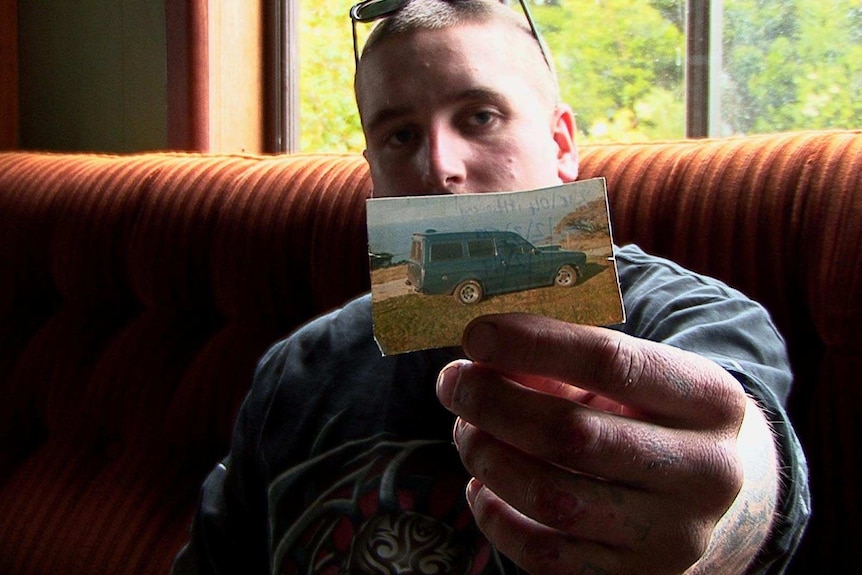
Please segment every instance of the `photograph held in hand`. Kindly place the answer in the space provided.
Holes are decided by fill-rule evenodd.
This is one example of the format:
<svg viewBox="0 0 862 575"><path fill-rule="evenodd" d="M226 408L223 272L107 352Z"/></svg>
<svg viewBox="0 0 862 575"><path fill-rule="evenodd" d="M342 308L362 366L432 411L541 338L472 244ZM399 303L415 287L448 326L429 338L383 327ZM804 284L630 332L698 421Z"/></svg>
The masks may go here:
<svg viewBox="0 0 862 575"><path fill-rule="evenodd" d="M476 317L491 313L518 312L547 316L572 323L591 325L610 325L624 323L625 315L614 258L605 179L596 178L529 191L393 198L371 198L367 203L370 271L374 333L382 353L387 354L458 345L465 326Z"/></svg>

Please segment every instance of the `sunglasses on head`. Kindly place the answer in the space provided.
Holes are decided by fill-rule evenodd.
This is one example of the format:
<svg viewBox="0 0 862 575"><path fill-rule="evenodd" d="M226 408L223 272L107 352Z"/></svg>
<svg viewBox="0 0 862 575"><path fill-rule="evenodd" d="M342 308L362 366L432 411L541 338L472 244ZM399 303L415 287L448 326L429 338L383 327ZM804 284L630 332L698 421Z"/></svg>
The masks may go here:
<svg viewBox="0 0 862 575"><path fill-rule="evenodd" d="M410 0L365 0L353 6L349 12L352 23L353 33L353 43L355 62L358 68L359 58L359 52L356 22L369 23L388 16L403 8ZM539 46L546 63L550 68L550 61L526 3L524 0L519 1L527 20L530 29ZM471 0L446 0L452 2ZM506 0L501 0L502 4Z"/></svg>

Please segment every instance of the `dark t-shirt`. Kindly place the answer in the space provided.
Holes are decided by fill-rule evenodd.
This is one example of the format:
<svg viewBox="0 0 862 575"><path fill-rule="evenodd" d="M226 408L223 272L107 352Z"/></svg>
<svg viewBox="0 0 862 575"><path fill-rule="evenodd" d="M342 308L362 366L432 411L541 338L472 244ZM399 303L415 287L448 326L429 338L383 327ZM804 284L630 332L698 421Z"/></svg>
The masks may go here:
<svg viewBox="0 0 862 575"><path fill-rule="evenodd" d="M319 573L443 573L500 574L519 572L489 545L474 524L463 494L468 477L451 442L454 417L438 403L434 385L440 368L455 357L445 350L432 350L382 357L372 336L370 296L366 295L307 325L274 346L262 357L253 385L238 418L230 454L206 479L188 545L177 558L174 573ZM798 543L809 516L806 462L783 408L792 381L783 341L762 307L719 282L688 271L668 261L649 256L633 245L615 250L627 322L611 329L696 352L722 365L759 401L774 427L786 477L773 534L757 559L763 573L780 573Z"/></svg>

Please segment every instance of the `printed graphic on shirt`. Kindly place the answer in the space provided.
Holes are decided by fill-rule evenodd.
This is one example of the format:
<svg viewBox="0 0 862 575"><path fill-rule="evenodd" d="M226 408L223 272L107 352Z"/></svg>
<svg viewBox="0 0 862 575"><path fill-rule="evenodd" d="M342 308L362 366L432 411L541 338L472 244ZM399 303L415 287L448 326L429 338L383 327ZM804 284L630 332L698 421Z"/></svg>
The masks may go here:
<svg viewBox="0 0 862 575"><path fill-rule="evenodd" d="M464 496L467 478L451 443L440 441L394 441L384 435L350 443L326 452L280 475L271 485L269 495L272 523L274 574L377 574L424 575L457 574L474 575L516 573L505 569L502 561L475 526Z"/></svg>

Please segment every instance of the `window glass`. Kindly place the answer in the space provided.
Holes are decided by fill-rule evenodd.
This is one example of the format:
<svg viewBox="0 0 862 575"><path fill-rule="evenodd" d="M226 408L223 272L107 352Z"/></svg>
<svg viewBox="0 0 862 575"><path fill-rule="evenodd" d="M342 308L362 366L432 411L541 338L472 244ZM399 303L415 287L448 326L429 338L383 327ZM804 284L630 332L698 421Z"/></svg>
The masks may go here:
<svg viewBox="0 0 862 575"><path fill-rule="evenodd" d="M471 258L491 257L495 255L494 243L492 239L480 239L476 240L472 240L468 242L468 250Z"/></svg>
<svg viewBox="0 0 862 575"><path fill-rule="evenodd" d="M722 47L723 73L721 77L721 118L720 135L778 132L797 129L862 128L862 0L788 0L767 2L762 0L724 0Z"/></svg>
<svg viewBox="0 0 862 575"><path fill-rule="evenodd" d="M574 107L578 119L579 141L619 141L682 137L684 133L684 0L530 0L531 11L543 37L553 53L561 87L561 98ZM300 65L300 144L302 151L362 151L364 144L352 90L354 68L351 29L348 11L351 3L343 0L295 0L300 2L300 44L298 50ZM368 27L359 25L360 34L367 34ZM510 2L514 10L521 11L517 2ZM589 25L600 21L602 26Z"/></svg>
<svg viewBox="0 0 862 575"><path fill-rule="evenodd" d="M431 245L430 256L430 261L441 261L446 260L459 259L463 257L463 250L461 242L442 242L440 243L434 243Z"/></svg>
<svg viewBox="0 0 862 575"><path fill-rule="evenodd" d="M720 40L712 42L717 70L709 70L716 113L709 113L711 135L766 133L799 129L862 127L862 0L712 0L711 33ZM560 82L562 97L577 113L578 143L669 139L685 137L686 0L528 0L537 26L552 51ZM299 119L301 151L358 152L365 147L351 89L354 69L349 10L352 0L292 0L300 3L299 37L300 99ZM517 2L510 2L514 10L520 10Z"/></svg>
<svg viewBox="0 0 862 575"><path fill-rule="evenodd" d="M683 137L685 133L684 84L685 55L685 0L545 0L529 2L540 32L553 53L563 101L571 105L576 112L580 141L637 141Z"/></svg>
<svg viewBox="0 0 862 575"><path fill-rule="evenodd" d="M310 152L358 152L364 148L364 141L353 95L354 60L349 9L356 2L349 0L290 0L299 2L299 44L296 51L299 58L299 100L300 150Z"/></svg>
<svg viewBox="0 0 862 575"><path fill-rule="evenodd" d="M509 255L522 254L529 254L532 250L532 246L520 237L517 238L507 239L504 245L504 252Z"/></svg>

